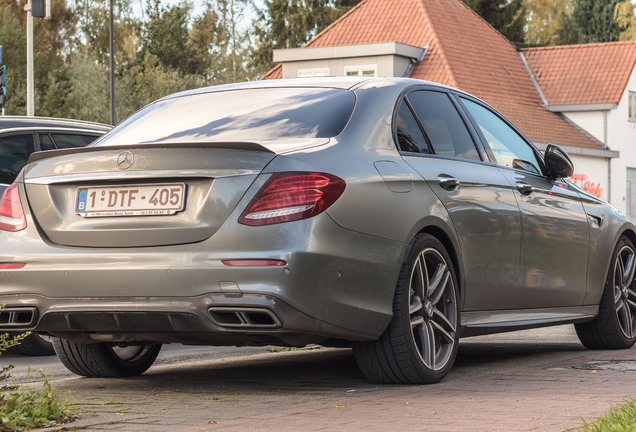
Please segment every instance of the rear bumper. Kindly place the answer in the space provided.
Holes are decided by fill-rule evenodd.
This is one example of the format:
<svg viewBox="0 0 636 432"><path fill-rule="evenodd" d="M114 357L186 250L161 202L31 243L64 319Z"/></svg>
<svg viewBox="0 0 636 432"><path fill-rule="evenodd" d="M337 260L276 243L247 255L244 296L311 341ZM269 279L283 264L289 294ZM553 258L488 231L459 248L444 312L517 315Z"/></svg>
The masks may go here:
<svg viewBox="0 0 636 432"><path fill-rule="evenodd" d="M0 330L32 330L79 341L146 342L168 342L213 344L261 344L280 343L302 345L327 339L370 340L380 336L391 317L393 292L406 245L343 229L324 214L308 220L263 227L229 226L206 241L194 244L166 247L106 249L71 248L30 241L4 243L11 245L10 256L0 256L0 262L19 261L27 264L23 269L0 270L0 297L8 309L0 313ZM222 262L228 259L273 259L286 261L286 266L263 266L231 267ZM33 308L33 319L12 324L6 319L14 308ZM10 233L0 233L0 243Z"/></svg>
<svg viewBox="0 0 636 432"><path fill-rule="evenodd" d="M171 343L225 345L258 345L269 344L304 345L332 338L355 340L363 340L375 337L332 325L306 315L279 299L266 295L249 294L236 298L229 298L222 294L210 294L192 298L138 298L132 301L128 298L56 298L11 296L6 299L8 304L20 303L34 306L20 307L21 312L28 308L34 311L32 322L21 325L4 325L7 330L30 330L83 343L106 341L124 343ZM16 308L9 305L0 315L8 316Z"/></svg>

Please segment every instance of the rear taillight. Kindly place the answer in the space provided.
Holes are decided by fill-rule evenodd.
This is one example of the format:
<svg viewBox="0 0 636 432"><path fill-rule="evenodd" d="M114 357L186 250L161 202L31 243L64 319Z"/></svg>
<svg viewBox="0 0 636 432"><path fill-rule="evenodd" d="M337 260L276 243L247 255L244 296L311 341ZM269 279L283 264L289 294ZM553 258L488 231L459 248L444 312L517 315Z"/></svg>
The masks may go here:
<svg viewBox="0 0 636 432"><path fill-rule="evenodd" d="M17 183L14 183L5 190L0 201L0 230L13 232L20 231L26 228L27 225L25 216L21 202Z"/></svg>
<svg viewBox="0 0 636 432"><path fill-rule="evenodd" d="M312 217L324 211L336 201L342 194L346 185L344 180L331 174L308 172L287 172L274 174L263 186L239 218L239 222L246 225L258 226L298 220Z"/></svg>

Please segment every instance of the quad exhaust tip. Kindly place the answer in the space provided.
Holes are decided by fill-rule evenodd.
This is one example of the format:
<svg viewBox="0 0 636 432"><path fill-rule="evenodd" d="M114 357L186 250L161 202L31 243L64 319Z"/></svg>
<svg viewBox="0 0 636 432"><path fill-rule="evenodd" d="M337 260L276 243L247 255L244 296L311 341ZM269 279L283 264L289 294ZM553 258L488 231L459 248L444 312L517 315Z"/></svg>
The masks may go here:
<svg viewBox="0 0 636 432"><path fill-rule="evenodd" d="M267 328L269 329L282 327L282 323L278 318L271 310L263 308L244 308L222 307L213 307L208 310L211 317L216 324L222 327L236 329L249 328L258 329Z"/></svg>
<svg viewBox="0 0 636 432"><path fill-rule="evenodd" d="M6 307L0 310L0 327L5 328L25 328L32 327L35 323L38 313L37 307Z"/></svg>

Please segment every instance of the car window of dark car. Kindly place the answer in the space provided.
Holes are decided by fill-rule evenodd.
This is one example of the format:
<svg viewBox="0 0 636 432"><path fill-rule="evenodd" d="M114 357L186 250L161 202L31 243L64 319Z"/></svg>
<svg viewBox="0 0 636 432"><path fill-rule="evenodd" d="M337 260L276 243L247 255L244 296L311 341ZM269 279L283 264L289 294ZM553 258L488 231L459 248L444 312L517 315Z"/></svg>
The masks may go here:
<svg viewBox="0 0 636 432"><path fill-rule="evenodd" d="M95 135L69 134L59 134L53 133L51 135L54 141L57 148L62 149L70 148L85 147L99 137Z"/></svg>
<svg viewBox="0 0 636 432"><path fill-rule="evenodd" d="M13 182L21 170L26 164L29 154L33 152L34 147L32 134L26 134L24 135L16 135L0 137L0 183L4 183L9 184Z"/></svg>
<svg viewBox="0 0 636 432"><path fill-rule="evenodd" d="M43 150L52 150L56 149L55 144L54 146L53 142L48 134L39 134L40 149Z"/></svg>
<svg viewBox="0 0 636 432"><path fill-rule="evenodd" d="M339 135L347 124L355 106L355 95L350 90L315 88L264 88L213 92L187 95L164 99L147 106L121 123L95 145L104 146L151 143L190 143L226 140L248 141L283 138L327 138ZM135 127L127 127L134 122Z"/></svg>
<svg viewBox="0 0 636 432"><path fill-rule="evenodd" d="M401 151L416 153L431 153L427 142L418 123L406 101L403 100L401 103L396 115L396 133L399 147Z"/></svg>
<svg viewBox="0 0 636 432"><path fill-rule="evenodd" d="M468 99L462 98L464 104L477 123L493 153L497 164L537 174L541 174L541 165L533 148L511 127L494 113L483 106L475 102Z"/></svg>
<svg viewBox="0 0 636 432"><path fill-rule="evenodd" d="M407 98L414 110L434 151L437 155L469 159L480 160L480 156L470 135L464 123L449 97L445 93L432 91L416 91L409 94Z"/></svg>

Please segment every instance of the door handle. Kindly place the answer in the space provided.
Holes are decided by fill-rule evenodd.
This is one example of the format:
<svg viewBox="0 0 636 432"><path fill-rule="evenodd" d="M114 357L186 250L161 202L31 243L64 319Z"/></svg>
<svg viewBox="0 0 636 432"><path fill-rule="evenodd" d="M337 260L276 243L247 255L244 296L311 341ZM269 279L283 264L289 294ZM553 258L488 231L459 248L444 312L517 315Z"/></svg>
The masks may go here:
<svg viewBox="0 0 636 432"><path fill-rule="evenodd" d="M517 183L517 188L522 195L527 195L531 194L534 190L533 186L526 183L520 182Z"/></svg>
<svg viewBox="0 0 636 432"><path fill-rule="evenodd" d="M458 188L460 183L459 180L449 175L443 174L439 174L437 178L438 182L442 188L443 189L448 191L452 191Z"/></svg>

